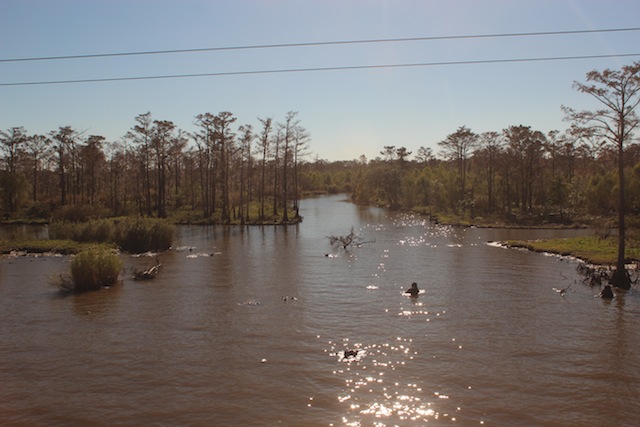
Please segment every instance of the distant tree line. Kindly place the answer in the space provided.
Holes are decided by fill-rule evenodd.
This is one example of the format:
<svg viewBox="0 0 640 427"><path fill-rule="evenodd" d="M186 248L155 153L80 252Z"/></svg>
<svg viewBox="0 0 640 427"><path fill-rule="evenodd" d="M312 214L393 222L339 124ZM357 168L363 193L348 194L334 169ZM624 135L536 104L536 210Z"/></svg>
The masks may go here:
<svg viewBox="0 0 640 427"><path fill-rule="evenodd" d="M289 222L298 218L300 193L299 165L308 153L310 135L300 122L297 112L289 112L282 122L275 122L271 117L259 118L259 129L247 124L234 127L237 119L231 112L225 111L216 114L206 113L197 115L194 120L195 131L191 132L182 131L171 121L154 119L150 112L135 116L131 129L118 141L108 141L101 135L87 135L71 126L64 126L45 134L30 134L22 127L14 127L0 132L0 206L3 218L47 218L62 207L91 205L104 216L134 215L165 218L170 214L220 223L273 222Z"/></svg>
<svg viewBox="0 0 640 427"><path fill-rule="evenodd" d="M563 132L553 131L546 134L529 126L515 125L499 131L476 133L466 126L462 126L438 143L438 154L430 148L421 147L412 159L405 147L385 146L378 157L369 161L363 157L354 161L305 165L311 170L303 176L305 184L335 192L349 192L356 203L385 206L397 209L421 209L425 212L453 214L473 219L479 217L502 219L514 222L558 222L569 221L577 216L591 215L604 216L615 214L618 207L617 148L597 137L589 130L572 127ZM640 147L633 142L625 147L625 167L627 179L626 205L629 212L640 215Z"/></svg>
<svg viewBox="0 0 640 427"><path fill-rule="evenodd" d="M573 88L596 99L598 108L591 111L579 111L563 106L565 117L570 124L567 130L544 133L529 126L516 125L500 130L478 133L463 125L437 144L439 150L436 154L431 147L421 147L412 160L406 147L391 145L383 147L379 157L369 161L365 158L331 165L316 164L308 182L323 185L334 191L349 191L356 203L380 205L398 209L411 209L439 215L449 214L478 221L480 217L521 224L568 223L575 219L588 220L598 217L611 218L619 228L620 253L617 272L624 269L625 212L640 216L640 147L633 133L640 121L635 110L640 102L640 61L617 70L590 71L586 83L575 82Z"/></svg>
<svg viewBox="0 0 640 427"><path fill-rule="evenodd" d="M545 133L520 124L498 131L476 133L463 125L438 143L438 152L423 146L414 154L404 147L384 146L377 158L346 161L304 160L308 153L310 137L292 112L280 124L269 118L259 119L260 127L256 131L250 124L232 128L236 118L228 111L216 115L207 113L196 116L196 132L186 133L169 121L154 120L149 112L136 116L130 131L119 141L110 142L98 135L85 135L70 126L64 126L46 135L29 135L22 126L0 131L1 150L0 199L4 219L19 216L48 218L57 208L70 205L94 205L112 216L129 215L164 217L176 212L192 212L194 216L220 223L290 221L289 212L298 213L301 194L347 192L355 203L444 214L448 213L471 218L483 217L519 221L569 221L577 216L614 214L618 209L617 149L588 129L573 126L563 132L555 131ZM626 207L629 213L640 214L640 146L631 142L625 146L625 165L627 180Z"/></svg>

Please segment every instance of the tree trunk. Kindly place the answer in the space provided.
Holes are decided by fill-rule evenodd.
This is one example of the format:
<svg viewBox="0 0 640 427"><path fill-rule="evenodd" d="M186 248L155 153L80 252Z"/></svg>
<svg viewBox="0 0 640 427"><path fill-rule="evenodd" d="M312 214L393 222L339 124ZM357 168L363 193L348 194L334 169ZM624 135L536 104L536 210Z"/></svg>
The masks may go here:
<svg viewBox="0 0 640 427"><path fill-rule="evenodd" d="M625 191L624 168L623 153L624 155L624 120L619 120L622 124L618 139L618 163L619 185L619 220L618 243L618 254L616 268L611 281L614 286L623 289L630 289L631 283L630 278L625 265L625 239L626 235L625 212Z"/></svg>

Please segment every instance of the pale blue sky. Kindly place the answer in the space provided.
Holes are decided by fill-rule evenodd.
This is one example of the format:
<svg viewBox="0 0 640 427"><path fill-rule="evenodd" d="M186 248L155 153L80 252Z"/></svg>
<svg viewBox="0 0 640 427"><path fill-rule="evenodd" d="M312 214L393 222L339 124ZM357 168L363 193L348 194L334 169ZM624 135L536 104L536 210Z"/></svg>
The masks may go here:
<svg viewBox="0 0 640 427"><path fill-rule="evenodd" d="M194 131L194 115L230 111L238 118L237 124L259 125L257 118L270 116L281 122L289 110L298 111L301 124L310 131L312 156L330 160L352 160L364 154L369 159L376 157L385 145L404 146L415 154L421 145L438 150L436 144L463 124L478 133L523 124L544 132L566 129L560 105L595 108L594 100L573 90L572 83L593 69L616 68L640 60L640 56L620 58L333 71L27 86L0 86L0 130L23 125L29 133L45 133L66 125L116 141L134 124L134 116L150 111L155 119L171 120L184 131ZM199 0L0 0L0 59L309 42L621 28L640 27L640 0L413 0L316 0L312 1L248 0L223 1ZM492 38L284 48L32 62L0 62L0 83L347 66L640 53L640 31L629 32L504 38Z"/></svg>

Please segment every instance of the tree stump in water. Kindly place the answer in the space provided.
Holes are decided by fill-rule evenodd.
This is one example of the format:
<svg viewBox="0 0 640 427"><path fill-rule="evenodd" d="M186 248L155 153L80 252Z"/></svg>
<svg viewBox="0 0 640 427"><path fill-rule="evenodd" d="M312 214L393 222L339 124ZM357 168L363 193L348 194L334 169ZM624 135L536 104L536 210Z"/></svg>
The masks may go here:
<svg viewBox="0 0 640 427"><path fill-rule="evenodd" d="M610 299L614 298L614 294L613 293L612 288L610 285L606 285L603 289L600 294L600 297L604 299Z"/></svg>

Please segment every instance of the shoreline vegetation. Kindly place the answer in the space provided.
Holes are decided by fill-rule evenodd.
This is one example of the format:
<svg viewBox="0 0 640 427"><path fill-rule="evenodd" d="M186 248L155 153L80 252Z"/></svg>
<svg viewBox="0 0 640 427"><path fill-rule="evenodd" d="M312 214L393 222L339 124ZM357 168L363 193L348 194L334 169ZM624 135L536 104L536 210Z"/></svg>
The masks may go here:
<svg viewBox="0 0 640 427"><path fill-rule="evenodd" d="M51 254L74 255L86 250L98 248L107 249L120 249L131 252L142 252L153 249L170 249L174 225L222 225L207 219L182 216L173 217L167 220L135 218L126 218L93 220L77 223L50 223L50 233L61 238L34 240L0 240L0 255ZM524 249L535 252L556 254L576 258L593 265L607 266L615 264L617 253L617 241L616 237L597 237L597 229L592 236L538 240L511 240L497 243L509 248ZM491 218L476 218L472 219L448 214L430 214L427 208L417 208L410 211L425 217L437 224L465 227L516 229L573 229L595 227L587 222L556 223L534 222L520 223ZM165 224L161 232L163 236L161 248L151 244L134 247L122 245L123 236L119 244L111 240L114 232L107 223L130 222L128 229L138 229L136 240L149 240L149 231L141 232L140 229L145 222L159 231L159 223ZM627 256L627 263L640 261L640 245L631 244ZM282 225L280 218L271 218L265 221L245 222L244 226L267 225ZM34 222L26 221L1 222L3 224L47 224L47 221L39 220ZM302 222L302 217L292 215L291 219L286 225L296 224ZM236 226L241 224L232 223L223 225ZM130 225L137 223L137 227Z"/></svg>

